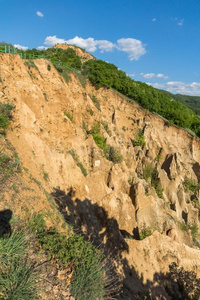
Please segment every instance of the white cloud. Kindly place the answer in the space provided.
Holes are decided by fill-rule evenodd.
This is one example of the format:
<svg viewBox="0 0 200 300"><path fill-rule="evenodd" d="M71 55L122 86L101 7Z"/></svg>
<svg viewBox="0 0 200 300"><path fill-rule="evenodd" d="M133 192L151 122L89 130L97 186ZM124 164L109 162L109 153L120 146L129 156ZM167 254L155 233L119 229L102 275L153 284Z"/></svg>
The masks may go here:
<svg viewBox="0 0 200 300"><path fill-rule="evenodd" d="M135 77L137 75L134 73L130 74L127 75L130 77Z"/></svg>
<svg viewBox="0 0 200 300"><path fill-rule="evenodd" d="M141 41L136 39L130 38L122 38L117 41L117 49L121 51L125 52L128 54L131 61L133 60L137 60L143 55L147 52L146 51Z"/></svg>
<svg viewBox="0 0 200 300"><path fill-rule="evenodd" d="M53 46L58 43L63 43L75 45L79 47L83 48L90 52L94 52L98 49L102 52L107 51L105 52L109 52L112 51L115 46L112 42L105 40L94 40L94 38L90 38L84 39L82 38L77 36L72 39L66 40L58 38L55 36L48 36L45 40L44 44L48 46Z"/></svg>
<svg viewBox="0 0 200 300"><path fill-rule="evenodd" d="M194 95L200 95L200 82L184 83L186 82L178 81L170 81L166 83L149 83L148 81L148 84L160 89L163 89L173 93L179 94Z"/></svg>
<svg viewBox="0 0 200 300"><path fill-rule="evenodd" d="M183 26L184 23L184 19L180 20L177 24L179 26Z"/></svg>
<svg viewBox="0 0 200 300"><path fill-rule="evenodd" d="M93 52L97 50L97 46L98 42L97 44L98 41L95 41L94 38L90 38L84 39L80 37L77 36L72 39L66 40L65 43L68 44L76 45L77 46L85 49L90 52Z"/></svg>
<svg viewBox="0 0 200 300"><path fill-rule="evenodd" d="M42 46L38 46L37 49L40 50L44 50L48 49L48 47Z"/></svg>
<svg viewBox="0 0 200 300"><path fill-rule="evenodd" d="M110 52L116 47L115 44L112 43L112 42L105 40L99 40L98 43L98 47L101 51L102 52L107 51L105 52Z"/></svg>
<svg viewBox="0 0 200 300"><path fill-rule="evenodd" d="M63 44L66 42L64 39L57 38L56 35L54 36L47 36L44 42L44 44L51 47L58 43Z"/></svg>
<svg viewBox="0 0 200 300"><path fill-rule="evenodd" d="M155 22L156 20L156 18L153 18L152 21Z"/></svg>
<svg viewBox="0 0 200 300"><path fill-rule="evenodd" d="M161 73L160 73L155 76L158 78L168 79L168 76L165 75Z"/></svg>
<svg viewBox="0 0 200 300"><path fill-rule="evenodd" d="M36 12L37 16L42 17L44 17L44 14L42 12L38 11Z"/></svg>
<svg viewBox="0 0 200 300"><path fill-rule="evenodd" d="M44 44L51 47L58 43L67 44L71 44L85 49L90 52L94 52L99 49L101 53L106 52L110 52L116 49L120 51L125 52L129 55L130 60L137 60L141 57L140 56L145 54L147 52L146 51L141 41L135 39L129 38L123 38L118 40L116 44L111 42L107 40L96 40L93 38L89 38L85 39L77 36L72 39L67 40L58 38L55 34L54 36L47 36L44 42Z"/></svg>
<svg viewBox="0 0 200 300"><path fill-rule="evenodd" d="M24 51L28 49L28 47L17 44L14 44L14 47L18 49L24 50Z"/></svg>
<svg viewBox="0 0 200 300"><path fill-rule="evenodd" d="M147 74L143 73L140 73L141 76L146 79L155 78L159 78L168 79L168 76L165 75L161 73L156 74L154 73L145 73Z"/></svg>
<svg viewBox="0 0 200 300"><path fill-rule="evenodd" d="M143 78L147 78L146 79L155 77L155 73L149 73L143 74L145 73L141 73L139 74L143 76Z"/></svg>

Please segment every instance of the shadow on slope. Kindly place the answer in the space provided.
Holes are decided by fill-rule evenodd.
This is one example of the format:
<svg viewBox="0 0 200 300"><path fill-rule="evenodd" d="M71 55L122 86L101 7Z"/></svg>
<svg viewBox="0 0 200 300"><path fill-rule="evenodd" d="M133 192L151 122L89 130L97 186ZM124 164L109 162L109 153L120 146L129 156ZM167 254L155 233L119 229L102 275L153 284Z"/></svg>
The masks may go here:
<svg viewBox="0 0 200 300"><path fill-rule="evenodd" d="M67 194L63 191L59 189L54 189L54 192L51 194L58 206L59 211L62 213L67 223L72 225L75 232L83 235L88 240L93 243L96 247L102 248L109 262L109 269L108 271L114 280L117 278L117 285L122 285L122 292L119 297L112 293L113 299L182 299L198 299L200 294L197 288L199 286L200 282L196 277L196 273L186 271L182 268L180 268L174 263L169 266L169 271L167 274L159 273L155 273L153 281L148 281L144 286L143 281L143 276L139 277L137 272L133 267L129 265L127 260L123 254L128 253L129 249L128 245L121 232L117 221L113 218L109 218L107 213L104 208L95 203L94 204L88 199L81 200L77 198L73 201L75 194L72 188ZM123 275L120 279L119 277L119 269ZM196 295L195 297L190 295L195 291ZM113 286L113 289L117 290L117 286Z"/></svg>
<svg viewBox="0 0 200 300"><path fill-rule="evenodd" d="M10 223L9 223L12 217L12 211L8 209L1 211L0 212L0 238L5 236L9 236L11 233L11 228Z"/></svg>

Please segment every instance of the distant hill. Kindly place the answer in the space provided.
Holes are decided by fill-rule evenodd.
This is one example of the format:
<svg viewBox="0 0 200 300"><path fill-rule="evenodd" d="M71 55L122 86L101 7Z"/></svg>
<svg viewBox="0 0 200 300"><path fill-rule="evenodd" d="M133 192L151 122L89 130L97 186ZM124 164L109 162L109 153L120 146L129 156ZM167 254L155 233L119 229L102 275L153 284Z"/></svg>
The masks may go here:
<svg viewBox="0 0 200 300"><path fill-rule="evenodd" d="M185 105L189 108L193 110L196 114L200 115L200 96L180 95L182 94L173 94L167 91L163 90L160 90L164 93L168 95L172 98L180 102Z"/></svg>

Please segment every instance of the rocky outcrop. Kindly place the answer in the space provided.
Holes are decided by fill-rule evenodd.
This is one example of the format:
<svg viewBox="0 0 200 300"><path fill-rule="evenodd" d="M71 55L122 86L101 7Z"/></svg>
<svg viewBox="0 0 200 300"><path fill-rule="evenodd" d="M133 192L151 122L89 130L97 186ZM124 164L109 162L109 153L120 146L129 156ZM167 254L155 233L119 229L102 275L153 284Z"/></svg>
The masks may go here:
<svg viewBox="0 0 200 300"><path fill-rule="evenodd" d="M87 52L83 49L80 48L76 46L64 44L56 44L55 43L54 48L59 48L65 50L69 48L73 49L74 50L75 50L77 56L78 56L83 60L81 61L86 61L90 59L95 59L94 56L93 56Z"/></svg>

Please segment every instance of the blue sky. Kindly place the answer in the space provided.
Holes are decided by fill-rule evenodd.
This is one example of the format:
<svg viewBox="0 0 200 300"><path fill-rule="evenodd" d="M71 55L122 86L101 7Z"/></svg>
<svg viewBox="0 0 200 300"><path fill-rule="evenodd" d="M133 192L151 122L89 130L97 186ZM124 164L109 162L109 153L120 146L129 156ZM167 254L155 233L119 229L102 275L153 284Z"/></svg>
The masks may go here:
<svg viewBox="0 0 200 300"><path fill-rule="evenodd" d="M176 93L195 95L200 95L200 0L92 0L78 0L74 1L62 0L37 0L33 1L17 0L0 0L0 40L22 47L34 48L43 47L52 47L55 42L64 42L78 45L84 48L98 58L113 63L134 79L142 81L157 87Z"/></svg>

